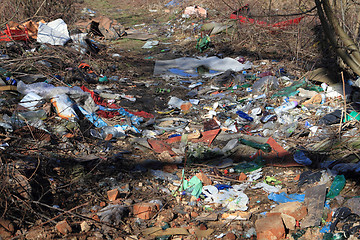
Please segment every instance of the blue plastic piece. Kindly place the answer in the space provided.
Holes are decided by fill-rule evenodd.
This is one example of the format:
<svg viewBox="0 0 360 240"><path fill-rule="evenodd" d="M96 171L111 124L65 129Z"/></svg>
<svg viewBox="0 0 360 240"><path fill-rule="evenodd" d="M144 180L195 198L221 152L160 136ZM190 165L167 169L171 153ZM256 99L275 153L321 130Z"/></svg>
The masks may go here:
<svg viewBox="0 0 360 240"><path fill-rule="evenodd" d="M139 126L140 124L143 120L142 118L134 115L126 111L122 108L116 109L108 108L98 105L99 106L99 110L108 111L118 111L120 114L121 115L125 117L129 117L131 121L134 125Z"/></svg>
<svg viewBox="0 0 360 240"><path fill-rule="evenodd" d="M91 114L81 107L79 106L77 106L82 113L90 122L94 124L95 127L100 128L107 126L109 125L105 122L98 116L94 113Z"/></svg>
<svg viewBox="0 0 360 240"><path fill-rule="evenodd" d="M224 184L215 184L217 185L213 185L219 190L220 190L232 188L232 186Z"/></svg>
<svg viewBox="0 0 360 240"><path fill-rule="evenodd" d="M284 192L278 194L274 193L270 193L268 196L269 199L274 201L278 203L295 202L304 202L305 196L305 194L292 194L288 195Z"/></svg>
<svg viewBox="0 0 360 240"><path fill-rule="evenodd" d="M242 111L238 110L240 111L238 111L235 113L239 115L238 116L242 118L251 122L253 121L253 118L251 117L247 114Z"/></svg>
<svg viewBox="0 0 360 240"><path fill-rule="evenodd" d="M320 229L320 233L330 233L330 229L331 221L330 223L326 223L326 225L322 228Z"/></svg>
<svg viewBox="0 0 360 240"><path fill-rule="evenodd" d="M297 163L307 166L307 165L311 165L312 163L312 161L306 156L304 152L299 150L300 151L296 151L294 155L294 159Z"/></svg>
<svg viewBox="0 0 360 240"><path fill-rule="evenodd" d="M174 137L183 136L180 134L173 134L168 137L169 139Z"/></svg>

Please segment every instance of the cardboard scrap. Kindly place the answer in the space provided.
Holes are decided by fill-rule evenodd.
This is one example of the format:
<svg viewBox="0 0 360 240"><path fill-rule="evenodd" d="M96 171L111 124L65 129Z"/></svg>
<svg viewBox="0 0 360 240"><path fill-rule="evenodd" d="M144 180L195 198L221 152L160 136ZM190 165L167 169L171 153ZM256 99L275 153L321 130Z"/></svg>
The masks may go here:
<svg viewBox="0 0 360 240"><path fill-rule="evenodd" d="M194 232L194 233L196 236L196 237L200 239L203 238L209 237L214 231L213 229L209 229L205 230L196 229Z"/></svg>
<svg viewBox="0 0 360 240"><path fill-rule="evenodd" d="M152 139L148 139L148 142L149 144L155 152L160 153L166 151L171 155L173 156L176 155L171 149L171 146L169 145L165 142L161 140Z"/></svg>
<svg viewBox="0 0 360 240"><path fill-rule="evenodd" d="M142 233L145 237L146 236L156 237L168 235L189 235L189 233L187 229L185 228L169 228L164 230L163 231L161 227L153 227L143 230Z"/></svg>
<svg viewBox="0 0 360 240"><path fill-rule="evenodd" d="M17 87L12 85L7 85L3 86L0 86L0 91L17 91Z"/></svg>
<svg viewBox="0 0 360 240"><path fill-rule="evenodd" d="M141 32L136 30L132 30L128 29L130 30L126 30L126 36L122 37L125 38L134 39L139 40L146 41L150 39L154 38L157 36L154 34L150 34L145 32Z"/></svg>
<svg viewBox="0 0 360 240"><path fill-rule="evenodd" d="M301 221L301 227L304 228L315 226L319 226L321 223L322 215L324 210L324 206L326 197L326 190L327 188L325 184L317 186L307 189L305 193L305 201L304 201L307 206L308 211L308 215Z"/></svg>

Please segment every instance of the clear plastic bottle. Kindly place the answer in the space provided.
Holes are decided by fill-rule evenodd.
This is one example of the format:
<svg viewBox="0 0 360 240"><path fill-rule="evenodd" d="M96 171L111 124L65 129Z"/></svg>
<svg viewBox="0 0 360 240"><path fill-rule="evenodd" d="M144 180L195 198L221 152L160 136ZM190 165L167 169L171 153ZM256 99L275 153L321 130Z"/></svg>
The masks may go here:
<svg viewBox="0 0 360 240"><path fill-rule="evenodd" d="M288 102L274 109L275 113L278 115L283 112L287 111L294 108L298 105L298 102L296 101L291 101L289 102Z"/></svg>
<svg viewBox="0 0 360 240"><path fill-rule="evenodd" d="M19 116L20 120L24 120L24 119L28 121L41 120L45 120L47 117L46 111L42 109L35 111L18 112L20 113L16 114Z"/></svg>
<svg viewBox="0 0 360 240"><path fill-rule="evenodd" d="M98 131L94 129L92 129L90 130L90 134L94 137L101 139L105 139L110 133L112 136L112 138L118 138L125 137L126 135L123 129L118 127L111 126L107 126L105 127L104 127Z"/></svg>

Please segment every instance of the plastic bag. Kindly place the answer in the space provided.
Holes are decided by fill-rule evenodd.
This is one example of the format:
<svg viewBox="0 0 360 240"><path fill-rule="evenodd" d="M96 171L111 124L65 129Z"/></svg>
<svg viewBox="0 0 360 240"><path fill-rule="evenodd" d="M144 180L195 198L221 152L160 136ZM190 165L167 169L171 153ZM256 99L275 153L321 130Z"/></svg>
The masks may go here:
<svg viewBox="0 0 360 240"><path fill-rule="evenodd" d="M78 117L73 107L73 103L74 104L68 96L64 94L60 95L58 95L51 99L51 102L55 108L58 115L62 118L73 121L78 118Z"/></svg>

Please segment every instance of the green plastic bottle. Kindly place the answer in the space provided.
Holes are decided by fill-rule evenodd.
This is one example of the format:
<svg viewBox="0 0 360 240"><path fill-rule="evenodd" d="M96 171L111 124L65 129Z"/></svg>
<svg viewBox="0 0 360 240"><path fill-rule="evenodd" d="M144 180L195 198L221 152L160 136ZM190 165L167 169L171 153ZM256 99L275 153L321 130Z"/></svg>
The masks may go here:
<svg viewBox="0 0 360 240"><path fill-rule="evenodd" d="M272 151L272 149L270 145L266 143L265 144L261 144L251 141L243 139L239 139L239 142L245 145L252 147L256 149L259 149L265 152L267 152L267 153Z"/></svg>
<svg viewBox="0 0 360 240"><path fill-rule="evenodd" d="M337 175L334 179L334 180L326 197L329 198L333 198L339 195L339 194L344 187L346 182L344 175Z"/></svg>

